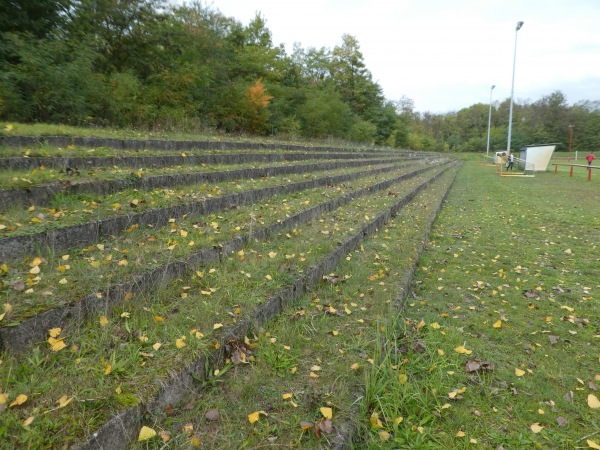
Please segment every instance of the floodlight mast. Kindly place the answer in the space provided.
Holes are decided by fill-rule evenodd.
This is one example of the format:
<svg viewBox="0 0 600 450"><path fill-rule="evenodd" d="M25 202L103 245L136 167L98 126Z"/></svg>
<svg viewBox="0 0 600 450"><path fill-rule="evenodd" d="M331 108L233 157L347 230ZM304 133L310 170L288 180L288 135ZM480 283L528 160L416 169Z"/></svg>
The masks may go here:
<svg viewBox="0 0 600 450"><path fill-rule="evenodd" d="M490 91L489 113L488 122L487 144L486 154L486 158L490 157L489 156L490 142L491 117L492 105L492 92L496 85L492 85Z"/></svg>
<svg viewBox="0 0 600 450"><path fill-rule="evenodd" d="M568 161L571 161L571 152L572 146L573 128L574 127L573 125L569 125L570 139L569 140L569 146Z"/></svg>
<svg viewBox="0 0 600 450"><path fill-rule="evenodd" d="M516 61L517 43L517 39L518 31L520 30L524 23L523 21L519 21L516 26L515 33L515 41L514 52L513 67L512 82L510 102L509 116L508 131L507 148L507 152L510 152L511 146L512 123L513 109L514 88L515 72Z"/></svg>

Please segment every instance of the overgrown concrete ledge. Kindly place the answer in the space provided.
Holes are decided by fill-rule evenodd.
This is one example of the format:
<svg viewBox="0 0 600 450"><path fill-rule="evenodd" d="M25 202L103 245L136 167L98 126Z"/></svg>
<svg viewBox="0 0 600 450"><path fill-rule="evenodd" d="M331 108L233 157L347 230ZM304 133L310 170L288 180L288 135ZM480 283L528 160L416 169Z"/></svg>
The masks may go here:
<svg viewBox="0 0 600 450"><path fill-rule="evenodd" d="M291 174L307 173L322 170L327 170L345 167L356 167L370 165L390 164L401 161L397 158L388 158L384 159L348 160L341 162L332 162L245 168L212 172L208 171L200 172L196 171L180 173L142 177L131 177L112 180L85 180L81 181L64 179L58 182L25 188L0 189L0 210L5 210L18 205L30 205L43 206L47 204L59 193L70 195L81 194L108 195L124 189L140 189L147 190L180 185L189 185L201 183L215 183L239 179L246 179ZM403 162L411 161L403 158Z"/></svg>
<svg viewBox="0 0 600 450"><path fill-rule="evenodd" d="M398 292L394 304L400 314L404 309L405 301L412 289L414 274L419 264L421 256L425 250L432 229L436 219L455 181L455 176L447 187L436 206L432 215L433 220L430 221L424 233L421 244L417 249L409 268L400 282L396 284ZM354 421L345 421L335 427L334 434L331 438L330 450L350 450L354 447L352 443L357 431ZM363 392L357 392L353 397L357 401L363 396ZM358 416L358 409L354 410Z"/></svg>
<svg viewBox="0 0 600 450"><path fill-rule="evenodd" d="M256 309L252 315L224 332L220 339L220 348L200 356L185 368L160 382L159 391L146 401L144 405L129 408L114 416L84 442L70 448L74 450L86 450L99 449L114 450L127 448L138 434L141 427L139 418L144 412L179 402L198 389L196 381L205 379L205 365L213 367L222 365L225 358L225 342L234 339L242 339L252 327L258 326L277 314L285 307L291 304L321 280L323 276L335 268L346 254L354 250L366 238L372 235L392 218L422 190L446 171L441 171L425 183L420 185L393 205L389 210L377 216L368 224L360 229L355 235L344 242L333 252L307 271L303 276L297 278L294 283L284 288ZM351 449L351 437L354 431L353 425L348 422L336 426L331 448L342 449ZM419 253L422 253L425 243L425 236ZM442 204L440 200L436 210L436 214ZM449 186L442 198L447 194ZM412 271L408 279L412 279Z"/></svg>
<svg viewBox="0 0 600 450"><path fill-rule="evenodd" d="M283 220L257 230L247 235L239 236L223 243L218 247L206 248L192 254L186 259L171 262L139 275L128 281L113 285L105 291L92 293L63 307L55 308L37 314L12 327L0 327L0 349L16 353L24 351L30 345L44 340L48 329L58 327L65 329L79 325L87 318L97 312L112 308L123 301L127 293L138 294L153 288L162 282L173 279L209 263L216 262L241 249L252 239L264 240L270 235L299 224L306 223L326 212L334 210L357 198L386 189L398 182L412 178L440 166L430 165L349 193L307 209L298 212ZM430 183L450 168L441 166L442 170L420 185L421 189Z"/></svg>
<svg viewBox="0 0 600 450"><path fill-rule="evenodd" d="M268 187L209 198L200 201L169 207L152 209L139 213L135 213L97 220L33 234L10 237L0 239L0 260L7 261L22 257L33 252L37 249L49 248L55 251L60 251L77 246L84 246L91 245L103 236L120 234L124 230L134 225L151 225L155 227L164 226L170 218L179 218L185 215L206 214L211 214L225 209L254 203L276 195L286 194L336 183L341 183L365 176L380 174L402 168L402 165L393 165L384 167L342 175L328 176L316 179Z"/></svg>
<svg viewBox="0 0 600 450"><path fill-rule="evenodd" d="M88 147L107 147L124 150L152 150L177 151L193 149L208 150L258 150L265 149L293 151L344 152L350 151L359 153L391 151L387 148L377 149L370 147L347 147L314 145L316 146L278 143L237 142L231 141L187 140L131 139L87 137L59 136L0 136L0 146L19 147L28 147L46 145L57 147L65 147L69 145ZM414 152L404 150L404 152L415 154Z"/></svg>

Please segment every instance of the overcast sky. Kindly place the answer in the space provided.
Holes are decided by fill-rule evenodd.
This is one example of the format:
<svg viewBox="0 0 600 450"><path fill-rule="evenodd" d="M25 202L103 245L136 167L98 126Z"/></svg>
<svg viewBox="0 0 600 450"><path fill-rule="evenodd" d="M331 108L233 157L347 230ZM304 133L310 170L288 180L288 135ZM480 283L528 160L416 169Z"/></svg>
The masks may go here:
<svg viewBox="0 0 600 450"><path fill-rule="evenodd" d="M265 20L275 45L284 44L289 55L295 42L305 49L311 47L332 49L342 43L342 34L349 34L357 38L367 67L388 100L399 100L403 95L414 101L416 111L442 113L458 110L477 103L489 104L491 85L495 85L492 101L500 101L510 97L517 21L523 21L524 25L518 32L514 96L516 102L535 101L558 90L564 93L570 105L582 100L600 100L600 0L208 0L201 3L247 25L259 12ZM172 0L174 4L183 0Z"/></svg>

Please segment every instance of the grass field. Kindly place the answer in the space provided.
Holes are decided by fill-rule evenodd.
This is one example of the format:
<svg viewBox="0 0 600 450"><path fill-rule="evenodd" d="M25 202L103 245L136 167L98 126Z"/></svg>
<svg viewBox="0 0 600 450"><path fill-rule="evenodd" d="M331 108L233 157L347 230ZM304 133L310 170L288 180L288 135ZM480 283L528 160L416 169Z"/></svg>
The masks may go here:
<svg viewBox="0 0 600 450"><path fill-rule="evenodd" d="M537 448L592 448L600 442L597 386L600 380L600 330L597 317L600 261L597 249L600 236L600 206L598 196L598 180L587 181L585 177L569 178L568 174L540 173L533 178L499 177L493 173L494 169L469 162L462 169L436 222L414 279L414 297L408 299L400 316L400 328L408 353L401 356L408 375L399 379L390 367L377 369L368 384L377 388L366 414L371 411L388 420L383 428L392 434L390 449L399 443L407 448ZM393 392L409 390L421 403L417 408L405 408ZM378 427L372 426L367 435L372 445L386 447L377 436ZM391 427L395 417L405 417L401 434ZM436 407L425 402L435 397L444 405ZM398 359L391 357L390 366L399 366ZM411 345L422 353L410 352ZM413 418L407 425L406 416Z"/></svg>
<svg viewBox="0 0 600 450"><path fill-rule="evenodd" d="M36 254L14 261L1 262L2 302L0 330L18 326L19 319L54 306L61 309L88 292L111 296L111 286L130 284L115 294L119 301L61 329L48 327L46 341L18 352L5 350L0 354L0 448L109 448L154 449L205 448L395 448L552 449L600 448L600 357L598 311L600 214L599 179L547 172L528 178L497 176L493 167L481 166L473 155L465 155L462 166L438 163L410 178L394 178L424 165L418 163L381 174L285 194L201 217L181 217L160 228L135 227L86 247ZM130 279L177 263L183 267L143 288ZM233 190L289 182L292 176L230 183ZM310 208L329 204L302 221L293 219ZM361 189L390 179L389 186L358 194ZM199 263L198 250L217 255ZM120 204L127 205L134 193L124 191ZM170 203L158 193L156 202ZM107 207L106 216L120 214ZM111 441L114 430L124 433Z"/></svg>

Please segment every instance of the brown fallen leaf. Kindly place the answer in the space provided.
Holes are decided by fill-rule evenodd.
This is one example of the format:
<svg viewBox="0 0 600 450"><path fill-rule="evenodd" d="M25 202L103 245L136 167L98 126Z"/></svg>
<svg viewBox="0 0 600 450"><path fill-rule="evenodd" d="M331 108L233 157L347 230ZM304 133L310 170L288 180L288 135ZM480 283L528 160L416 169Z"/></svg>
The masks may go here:
<svg viewBox="0 0 600 450"><path fill-rule="evenodd" d="M331 434L333 430L333 428L332 421L329 419L325 419L325 418L320 421L317 424L318 429L323 432L327 434Z"/></svg>
<svg viewBox="0 0 600 450"><path fill-rule="evenodd" d="M558 417L557 417L556 421L559 427L563 427L568 424L568 422L564 417L560 416Z"/></svg>
<svg viewBox="0 0 600 450"><path fill-rule="evenodd" d="M21 291L25 289L25 283L21 280L14 280L9 283L9 287L14 290L19 291Z"/></svg>
<svg viewBox="0 0 600 450"><path fill-rule="evenodd" d="M300 424L300 428L301 426L302 430L306 430L305 431L310 429L313 427L313 423L311 422L305 421L301 421Z"/></svg>
<svg viewBox="0 0 600 450"><path fill-rule="evenodd" d="M474 372L479 370L486 371L491 371L495 368L494 364L490 363L486 361L482 361L480 362L472 359L467 362L467 363L465 367L465 372L470 373L470 372Z"/></svg>
<svg viewBox="0 0 600 450"><path fill-rule="evenodd" d="M465 366L465 372L470 373L470 372L474 372L480 369L482 367L481 366L478 361L474 360L469 360Z"/></svg>
<svg viewBox="0 0 600 450"><path fill-rule="evenodd" d="M170 417L174 415L175 413L175 409L171 403L169 403L163 408L163 412L168 416Z"/></svg>
<svg viewBox="0 0 600 450"><path fill-rule="evenodd" d="M219 420L220 416L220 414L218 410L216 409L209 409L205 414L205 418L209 421L215 421Z"/></svg>

